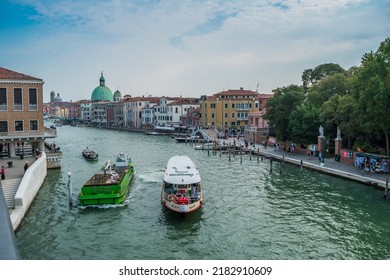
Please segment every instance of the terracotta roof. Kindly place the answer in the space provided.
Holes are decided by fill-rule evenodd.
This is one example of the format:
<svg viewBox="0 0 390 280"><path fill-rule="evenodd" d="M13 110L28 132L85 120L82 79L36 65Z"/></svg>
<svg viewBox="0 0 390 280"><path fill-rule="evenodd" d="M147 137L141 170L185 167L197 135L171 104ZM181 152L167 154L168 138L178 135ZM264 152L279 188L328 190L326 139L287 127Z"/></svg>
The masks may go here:
<svg viewBox="0 0 390 280"><path fill-rule="evenodd" d="M259 98L263 98L262 99L266 98L267 99L273 96L275 94L260 94Z"/></svg>
<svg viewBox="0 0 390 280"><path fill-rule="evenodd" d="M123 101L124 103L131 102L148 101L151 103L157 103L161 100L160 99L159 97L150 97L138 96L136 97L132 97L128 98Z"/></svg>
<svg viewBox="0 0 390 280"><path fill-rule="evenodd" d="M184 104L193 105L197 105L199 104L199 100L195 98L180 98L176 100L168 105L168 106L177 105L186 105Z"/></svg>
<svg viewBox="0 0 390 280"><path fill-rule="evenodd" d="M32 80L37 81L35 80L44 81L41 79L37 78L27 75L17 72L4 68L0 67L0 80Z"/></svg>
<svg viewBox="0 0 390 280"><path fill-rule="evenodd" d="M226 91L222 91L217 93L212 96L214 96L218 97L219 96L226 96L235 95L239 96L248 95L252 95L254 96L258 94L256 91L240 89L238 90L236 90L230 89Z"/></svg>

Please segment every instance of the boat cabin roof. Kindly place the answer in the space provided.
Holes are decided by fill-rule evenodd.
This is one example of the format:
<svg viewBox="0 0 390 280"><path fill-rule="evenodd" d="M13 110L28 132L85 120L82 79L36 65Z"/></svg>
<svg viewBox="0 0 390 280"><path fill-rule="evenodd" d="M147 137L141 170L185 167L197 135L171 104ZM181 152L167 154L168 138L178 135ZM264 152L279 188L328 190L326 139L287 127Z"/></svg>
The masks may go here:
<svg viewBox="0 0 390 280"><path fill-rule="evenodd" d="M115 161L115 165L118 167L124 166L128 166L128 162L129 160L128 156L123 153L120 153L116 156Z"/></svg>
<svg viewBox="0 0 390 280"><path fill-rule="evenodd" d="M167 183L180 185L187 184L199 183L201 180L198 170L193 162L188 156L174 156L169 159L165 172L164 177L164 181Z"/></svg>

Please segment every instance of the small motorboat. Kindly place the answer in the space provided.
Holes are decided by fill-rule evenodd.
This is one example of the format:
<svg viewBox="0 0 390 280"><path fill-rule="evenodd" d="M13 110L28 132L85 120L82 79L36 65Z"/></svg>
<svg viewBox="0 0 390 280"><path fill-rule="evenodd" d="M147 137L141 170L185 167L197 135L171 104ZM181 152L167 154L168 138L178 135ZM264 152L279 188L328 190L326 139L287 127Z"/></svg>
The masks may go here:
<svg viewBox="0 0 390 280"><path fill-rule="evenodd" d="M98 159L98 155L94 150L87 147L87 148L82 151L82 155L83 155L85 159L90 160L96 160Z"/></svg>

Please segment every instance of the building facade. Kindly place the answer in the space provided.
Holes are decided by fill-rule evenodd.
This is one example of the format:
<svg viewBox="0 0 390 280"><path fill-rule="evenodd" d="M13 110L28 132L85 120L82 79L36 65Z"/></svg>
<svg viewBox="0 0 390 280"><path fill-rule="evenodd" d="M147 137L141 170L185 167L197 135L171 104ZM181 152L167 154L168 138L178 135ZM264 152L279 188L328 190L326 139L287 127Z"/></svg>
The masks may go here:
<svg viewBox="0 0 390 280"><path fill-rule="evenodd" d="M44 142L46 138L51 138L56 137L55 130L44 128L43 111L43 87L44 81L40 79L0 67L0 148L1 152L0 155L7 156L12 158L25 153L24 148L25 144L30 144L33 149L37 148L44 151Z"/></svg>
<svg viewBox="0 0 390 280"><path fill-rule="evenodd" d="M259 112L259 101L260 95L257 91L246 90L241 87L240 89L236 90L229 89L229 90L219 92L211 96L201 96L199 109L200 113L200 123L202 127L211 128L215 128L224 135L230 134L243 133L248 123L250 113Z"/></svg>
<svg viewBox="0 0 390 280"><path fill-rule="evenodd" d="M265 106L268 99L274 95L271 94L260 94L259 101L259 111L250 112L248 115L248 124L245 128L244 134L245 138L249 142L258 143L262 143L263 141L268 139L269 133L270 128L269 127L268 121L263 118L266 111L266 107Z"/></svg>

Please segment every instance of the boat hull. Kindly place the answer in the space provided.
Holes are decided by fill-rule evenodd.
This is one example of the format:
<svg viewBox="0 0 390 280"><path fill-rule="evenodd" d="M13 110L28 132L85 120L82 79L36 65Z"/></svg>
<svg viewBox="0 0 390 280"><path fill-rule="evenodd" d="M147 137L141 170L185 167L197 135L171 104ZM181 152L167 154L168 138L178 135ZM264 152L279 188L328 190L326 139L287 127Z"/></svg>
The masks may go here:
<svg viewBox="0 0 390 280"><path fill-rule="evenodd" d="M92 161L98 160L98 154L92 151L85 151L85 149L82 153L83 157L87 160Z"/></svg>
<svg viewBox="0 0 390 280"><path fill-rule="evenodd" d="M122 204L126 198L128 194L130 186L129 186L134 174L133 167L129 165L129 168L123 172L122 176L118 183L114 184L109 183L93 184L87 184L83 186L79 195L78 199L81 206L93 205L112 204ZM105 174L96 174L93 176L100 176Z"/></svg>

